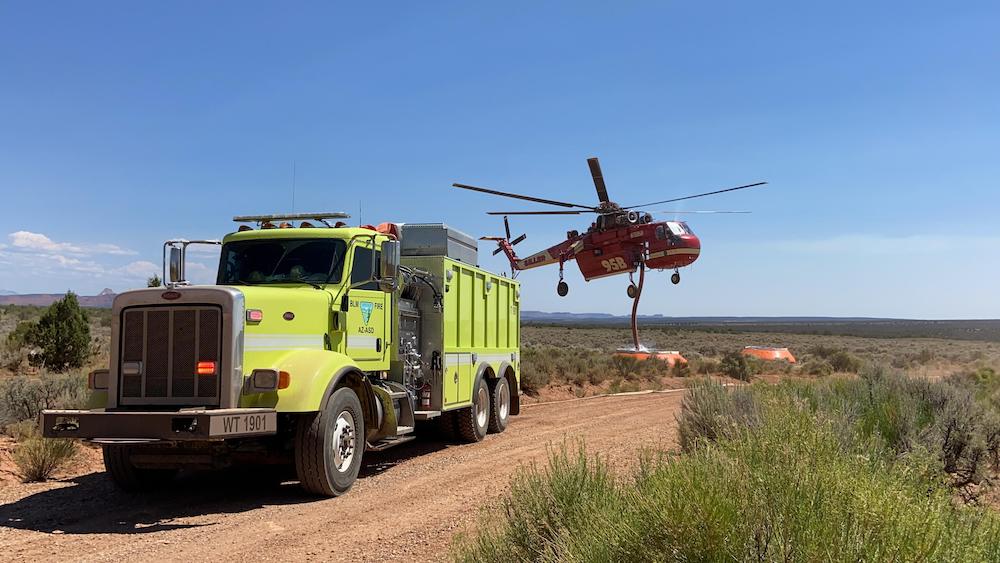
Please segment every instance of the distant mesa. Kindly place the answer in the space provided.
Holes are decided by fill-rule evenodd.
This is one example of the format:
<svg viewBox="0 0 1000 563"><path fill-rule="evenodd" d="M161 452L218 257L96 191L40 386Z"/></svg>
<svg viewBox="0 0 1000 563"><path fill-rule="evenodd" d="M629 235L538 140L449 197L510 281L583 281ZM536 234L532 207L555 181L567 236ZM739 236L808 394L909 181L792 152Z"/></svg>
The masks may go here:
<svg viewBox="0 0 1000 563"><path fill-rule="evenodd" d="M14 295L18 294L16 292L8 290L2 289L0 289L0 296Z"/></svg>
<svg viewBox="0 0 1000 563"><path fill-rule="evenodd" d="M4 290L0 290L0 305L21 305L48 306L57 301L63 298L65 294L19 294ZM106 288L96 296L89 296L77 295L81 306L95 308L110 308L116 295L114 291L108 288Z"/></svg>

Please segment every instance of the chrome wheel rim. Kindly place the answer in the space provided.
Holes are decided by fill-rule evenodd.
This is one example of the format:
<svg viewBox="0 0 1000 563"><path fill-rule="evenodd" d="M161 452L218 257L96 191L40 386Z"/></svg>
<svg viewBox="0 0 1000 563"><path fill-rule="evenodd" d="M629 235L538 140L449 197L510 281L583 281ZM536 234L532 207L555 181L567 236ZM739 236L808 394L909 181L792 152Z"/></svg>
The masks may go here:
<svg viewBox="0 0 1000 563"><path fill-rule="evenodd" d="M333 456L335 469L339 472L345 472L351 465L356 449L356 442L354 426L355 422L353 415L347 411L343 411L339 415L336 421L331 446L333 450Z"/></svg>
<svg viewBox="0 0 1000 563"><path fill-rule="evenodd" d="M488 392L485 386L480 386L477 395L477 399L475 407L476 409L476 417L477 423L481 428L487 424L488 415L489 397Z"/></svg>
<svg viewBox="0 0 1000 563"><path fill-rule="evenodd" d="M501 380L498 384L501 388L498 394L497 402L498 414L500 420L506 420L508 416L510 407L510 394L508 385L505 381Z"/></svg>

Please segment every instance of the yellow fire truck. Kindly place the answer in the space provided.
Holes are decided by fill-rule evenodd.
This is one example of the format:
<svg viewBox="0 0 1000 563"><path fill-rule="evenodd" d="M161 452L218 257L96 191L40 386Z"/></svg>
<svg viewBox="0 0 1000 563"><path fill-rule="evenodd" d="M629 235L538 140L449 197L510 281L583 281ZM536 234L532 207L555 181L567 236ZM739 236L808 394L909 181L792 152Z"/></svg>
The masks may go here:
<svg viewBox="0 0 1000 563"><path fill-rule="evenodd" d="M339 495L350 489L358 474L363 454L411 441L417 429L433 421L467 442L481 441L488 432L502 432L519 409L519 286L514 280L477 268L476 240L442 224L394 224L348 228L341 213L238 216L239 229L219 241L171 240L164 244L165 287L128 291L117 296L113 305L110 367L90 373L91 403L88 410L46 410L41 415L41 429L46 437L75 437L102 444L107 471L119 486L132 490L158 486L182 468L216 468L239 464L257 464L276 468L293 466L304 489L320 495ZM222 244L216 285L193 285L185 280L185 253L191 244Z"/></svg>

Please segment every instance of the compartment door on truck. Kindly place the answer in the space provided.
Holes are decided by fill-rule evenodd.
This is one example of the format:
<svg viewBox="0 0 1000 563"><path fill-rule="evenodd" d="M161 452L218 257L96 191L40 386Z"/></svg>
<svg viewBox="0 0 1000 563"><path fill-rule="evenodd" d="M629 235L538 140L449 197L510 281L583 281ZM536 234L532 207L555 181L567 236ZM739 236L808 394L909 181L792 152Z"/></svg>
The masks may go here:
<svg viewBox="0 0 1000 563"><path fill-rule="evenodd" d="M454 406L471 403L472 371L473 365L471 353L447 353L445 357L445 374L443 383L444 393L444 406Z"/></svg>
<svg viewBox="0 0 1000 563"><path fill-rule="evenodd" d="M346 340L347 355L358 361L383 362L386 357L386 347L389 340L387 332L387 322L389 317L386 313L388 303L388 294L380 290L376 282L370 281L372 270L374 264L376 278L381 274L378 272L380 252L371 250L370 243L359 242L353 249L350 285L363 284L348 290L348 306ZM369 365L360 367L367 369L387 369Z"/></svg>

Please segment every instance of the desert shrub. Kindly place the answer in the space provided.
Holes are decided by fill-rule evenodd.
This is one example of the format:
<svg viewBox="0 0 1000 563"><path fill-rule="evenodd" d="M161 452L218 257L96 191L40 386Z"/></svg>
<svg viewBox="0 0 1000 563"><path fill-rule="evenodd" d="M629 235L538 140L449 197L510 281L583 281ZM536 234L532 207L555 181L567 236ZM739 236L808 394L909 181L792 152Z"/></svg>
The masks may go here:
<svg viewBox="0 0 1000 563"><path fill-rule="evenodd" d="M65 297L49 306L35 325L31 327L26 336L27 343L41 348L41 354L33 357L32 361L56 370L81 367L90 355L90 329L86 314L80 306L75 294L68 292Z"/></svg>
<svg viewBox="0 0 1000 563"><path fill-rule="evenodd" d="M729 377L738 380L748 382L757 371L758 364L749 360L746 356L736 352L728 352L723 357L719 365L720 372Z"/></svg>
<svg viewBox="0 0 1000 563"><path fill-rule="evenodd" d="M39 436L39 431L38 420L31 419L7 425L3 431L16 441L21 442L31 438Z"/></svg>
<svg viewBox="0 0 1000 563"><path fill-rule="evenodd" d="M680 445L684 451L691 451L700 443L706 441L714 441L757 425L759 421L759 412L750 389L741 387L729 390L720 383L709 380L700 380L695 383L682 399L682 414L678 418L678 431Z"/></svg>
<svg viewBox="0 0 1000 563"><path fill-rule="evenodd" d="M799 371L806 374L816 376L827 376L833 374L833 368L829 362L823 359L811 358L799 365L798 370Z"/></svg>
<svg viewBox="0 0 1000 563"><path fill-rule="evenodd" d="M13 456L14 461L20 471L22 480L26 482L43 481L73 457L76 452L76 443L70 439L48 439L35 436L18 443Z"/></svg>
<svg viewBox="0 0 1000 563"><path fill-rule="evenodd" d="M88 391L86 377L79 375L55 375L44 373L38 378L19 376L0 381L0 425L27 420L35 420L42 409L59 408L81 408L86 405Z"/></svg>
<svg viewBox="0 0 1000 563"><path fill-rule="evenodd" d="M692 373L690 368L689 363L680 362L676 362L671 368L671 375L674 377L689 377Z"/></svg>
<svg viewBox="0 0 1000 563"><path fill-rule="evenodd" d="M611 361L612 365L616 374L625 379L634 379L640 368L640 361L637 359L632 357L620 355L613 355Z"/></svg>
<svg viewBox="0 0 1000 563"><path fill-rule="evenodd" d="M857 373L862 368L862 364L861 360L846 350L839 350L826 357L826 360L834 371L839 372Z"/></svg>
<svg viewBox="0 0 1000 563"><path fill-rule="evenodd" d="M841 422L811 410L785 390L773 394L765 391L760 404L768 413L754 430L733 434L671 458L646 456L632 480L616 480L604 465L581 452L554 451L545 469L532 468L515 475L509 494L495 511L487 511L476 535L456 542L454 558L460 561L836 561L997 560L1000 554L997 516L984 510L953 506L948 489L929 473L922 456L901 459L881 454L880 444L857 435L846 443L839 431ZM703 390L717 397L717 387Z"/></svg>
<svg viewBox="0 0 1000 563"><path fill-rule="evenodd" d="M689 369L695 373L701 375L709 375L721 372L720 371L720 366L718 361L710 358L701 358L689 359Z"/></svg>

